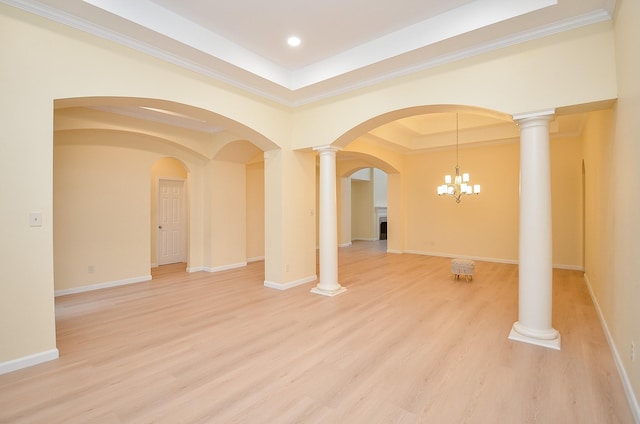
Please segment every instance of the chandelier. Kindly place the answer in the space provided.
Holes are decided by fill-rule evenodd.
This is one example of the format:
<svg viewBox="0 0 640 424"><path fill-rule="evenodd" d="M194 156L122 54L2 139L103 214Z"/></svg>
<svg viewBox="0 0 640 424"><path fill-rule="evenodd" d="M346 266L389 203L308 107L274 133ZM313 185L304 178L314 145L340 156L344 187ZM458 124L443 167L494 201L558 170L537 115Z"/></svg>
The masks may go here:
<svg viewBox="0 0 640 424"><path fill-rule="evenodd" d="M464 173L460 176L460 168L458 163L459 151L459 140L458 117L458 113L456 113L456 160L455 175L453 179L451 175L445 175L445 184L439 185L437 188L437 194L441 196L446 195L454 197L457 203L460 203L462 196L467 195L476 195L480 193L480 185L478 184L473 185L469 182L470 178L469 173Z"/></svg>

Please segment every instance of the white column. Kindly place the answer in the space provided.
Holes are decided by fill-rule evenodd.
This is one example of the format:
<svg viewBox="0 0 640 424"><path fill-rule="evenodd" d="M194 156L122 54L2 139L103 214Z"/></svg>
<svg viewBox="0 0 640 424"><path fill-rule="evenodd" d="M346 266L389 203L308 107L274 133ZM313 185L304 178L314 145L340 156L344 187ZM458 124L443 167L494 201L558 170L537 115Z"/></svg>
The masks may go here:
<svg viewBox="0 0 640 424"><path fill-rule="evenodd" d="M329 146L325 146L313 149L318 151L320 160L319 206L319 283L310 292L329 296L334 296L347 290L338 283L337 203L336 196L336 153L339 149Z"/></svg>
<svg viewBox="0 0 640 424"><path fill-rule="evenodd" d="M520 127L521 140L520 145L520 212L519 235L519 319L514 324L509 338L515 340L560 350L560 336L557 330L552 328L552 241L549 128L549 122L553 117L554 109L535 113L513 116Z"/></svg>

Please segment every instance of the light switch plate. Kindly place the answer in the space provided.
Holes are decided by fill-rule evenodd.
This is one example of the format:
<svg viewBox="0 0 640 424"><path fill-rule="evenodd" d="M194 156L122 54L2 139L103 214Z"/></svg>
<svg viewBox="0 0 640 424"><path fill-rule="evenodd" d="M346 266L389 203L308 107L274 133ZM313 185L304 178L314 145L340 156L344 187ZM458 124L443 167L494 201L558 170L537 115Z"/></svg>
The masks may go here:
<svg viewBox="0 0 640 424"><path fill-rule="evenodd" d="M42 213L40 212L31 212L29 217L30 221L30 226L33 227L41 227L42 225Z"/></svg>

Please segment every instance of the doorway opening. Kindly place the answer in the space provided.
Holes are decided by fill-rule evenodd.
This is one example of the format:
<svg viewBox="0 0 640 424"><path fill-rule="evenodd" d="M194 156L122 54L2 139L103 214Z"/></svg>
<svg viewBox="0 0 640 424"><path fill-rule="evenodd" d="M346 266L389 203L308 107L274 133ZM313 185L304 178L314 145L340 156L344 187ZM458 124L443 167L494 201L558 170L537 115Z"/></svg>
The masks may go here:
<svg viewBox="0 0 640 424"><path fill-rule="evenodd" d="M151 172L151 253L151 259L152 267L187 262L187 241L188 215L186 206L187 192L187 172L183 164L175 158L164 158L157 161L153 166Z"/></svg>
<svg viewBox="0 0 640 424"><path fill-rule="evenodd" d="M351 184L351 240L387 240L387 173L377 168L365 168L357 171L350 176Z"/></svg>

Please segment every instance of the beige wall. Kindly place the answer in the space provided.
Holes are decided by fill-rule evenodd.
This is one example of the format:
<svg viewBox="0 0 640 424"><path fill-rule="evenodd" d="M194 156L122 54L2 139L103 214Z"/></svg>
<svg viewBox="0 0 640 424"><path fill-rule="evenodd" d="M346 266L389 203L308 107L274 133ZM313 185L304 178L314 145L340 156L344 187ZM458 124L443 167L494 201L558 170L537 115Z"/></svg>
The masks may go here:
<svg viewBox="0 0 640 424"><path fill-rule="evenodd" d="M246 255L248 261L264 259L265 254L264 249L265 208L264 207L264 162L255 162L247 164L246 169L246 206L247 222L246 226L247 238L247 251Z"/></svg>
<svg viewBox="0 0 640 424"><path fill-rule="evenodd" d="M337 184L337 207L339 211L337 215L338 219L338 234L339 246L349 246L352 242L352 230L351 226L352 208L352 183L350 177L340 177L341 173L338 173Z"/></svg>
<svg viewBox="0 0 640 424"><path fill-rule="evenodd" d="M320 146L338 140L336 144L344 146L365 132L391 120L387 113L393 113L393 119L399 119L403 109L408 114L416 113L410 108L425 105L470 105L510 115L615 98L617 93L615 85L615 59L613 49L613 34L609 23L602 23L533 41L423 72L413 77L385 84L333 100L310 105L294 111L293 130L294 147Z"/></svg>
<svg viewBox="0 0 640 424"><path fill-rule="evenodd" d="M614 216L614 195L611 184L612 180L612 152L614 139L613 134L613 127L615 116L614 111L591 113L583 139L585 176L585 276L597 297L599 305L606 310L610 310L613 306L611 296L614 292L608 290L611 270L608 264L613 258L606 252L611 252L614 247L610 223Z"/></svg>
<svg viewBox="0 0 640 424"><path fill-rule="evenodd" d="M54 187L54 219L55 289L60 290L100 283L150 276L149 244L150 234L150 201L149 178L151 167L157 156L146 152L101 146L63 146L55 148Z"/></svg>
<svg viewBox="0 0 640 424"><path fill-rule="evenodd" d="M16 52L4 47L8 38L0 35L0 49L3 53L3 64L0 68L0 82L3 86L3 94L0 98L0 114L3 118L2 133L0 143L0 178L6 182L2 190L3 201L0 207L0 217L5 226L2 237L5 243L0 260L3 276L0 282L0 364L28 356L39 354L49 357L56 354L53 272L53 186L52 182L53 166L53 146L51 140L53 116L52 103L43 98L36 100L10 92L4 88L7 81L12 81L21 76L14 72L7 72L7 55L16 58ZM29 227L29 215L32 211L42 214L42 227ZM0 19L0 31L5 32L4 24ZM35 91L40 87L37 81L33 81ZM40 124L34 126L34 116ZM31 113L16 112L27 110Z"/></svg>
<svg viewBox="0 0 640 424"><path fill-rule="evenodd" d="M443 182L444 175L453 173L455 165L455 149L433 151L405 156L402 162L400 175L392 173L388 178L396 180L388 186L389 225L397 229L389 230L389 247L390 251L447 256L462 256L501 262L516 263L518 259L519 207L519 145L516 139L506 143L469 147L462 146L460 150L460 164L463 172L469 172L474 183L482 184L482 194L464 199L458 205L452 198L436 196L436 186ZM582 269L582 181L580 140L563 138L551 140L551 161L553 229L553 266L572 269ZM376 237L372 226L373 206L372 183L365 181L353 181L352 225L353 239L366 239ZM360 146L360 151L367 151L367 146Z"/></svg>
<svg viewBox="0 0 640 424"><path fill-rule="evenodd" d="M317 215L316 202L316 163L314 151L293 151L285 149L266 152L264 168L265 190L265 283L276 288L284 288L316 280L316 219Z"/></svg>
<svg viewBox="0 0 640 424"><path fill-rule="evenodd" d="M626 390L635 392L635 406L636 419L640 420L640 316L640 280L637 273L640 254L640 219L640 196L635 195L640 189L640 171L638 165L640 154L640 133L638 129L638 118L640 114L640 60L636 40L640 39L640 3L632 0L621 0L618 5L615 18L615 51L616 55L618 100L615 114L606 113L594 120L585 136L586 196L586 278L595 295L597 304L614 343L616 356L620 358L628 379L624 381ZM636 361L631 360L631 342L635 343Z"/></svg>
<svg viewBox="0 0 640 424"><path fill-rule="evenodd" d="M211 178L210 191L211 207L210 205L209 223L211 230L206 233L211 247L210 256L204 265L214 271L234 267L246 265L246 222L246 166L242 163L214 161L209 164Z"/></svg>
<svg viewBox="0 0 640 424"><path fill-rule="evenodd" d="M595 160L594 142L600 130L589 125L584 141L587 186L586 265L588 276L636 393L640 392L639 372L628 356L630 341L640 342L636 270L639 198L626 194L614 180L637 186L638 132L634 129L640 110L638 103L640 64L633 43L639 36L636 23L640 18L637 2L622 0L615 35L608 23L597 24L423 72L416 76L291 111L174 66L61 25L0 5L0 29L11 37L0 37L2 53L0 115L4 117L0 173L6 184L2 216L12 248L3 252L1 265L5 276L0 286L0 363L55 349L54 282L54 244L71 242L57 239L58 228L80 224L91 228L92 207L81 199L96 193L82 184L59 198L54 192L53 108L55 99L114 95L168 100L214 112L234 131L243 132L271 155L265 162L265 279L282 286L315 277L316 172L314 152L291 150L334 143L345 146L367 130L390 120L386 113L422 105L457 104L481 107L507 114L593 102L619 97L609 155ZM393 251L419 251L514 259L516 246L517 143L466 149L461 163L483 187L483 195L457 205L435 196L434 183L451 171L451 150L403 159L375 148L374 158L386 158L372 165L389 172L389 249ZM134 179L126 187L138 196L126 200L135 209L125 226L134 234L132 262L111 269L105 279L135 277L150 272L149 170L156 160L167 155L181 159L189 170L190 212L190 266L217 267L222 256L228 264L247 256L249 245L247 234L227 253L212 237L212 218L228 220L238 233L248 225L248 216L231 217L233 208L214 210L220 202L212 193L226 196L225 175L247 182L246 168L224 164L214 168L201 157L172 145L163 150L129 149L91 145L74 147L59 145L55 150L63 162L79 156L80 162L95 166L82 171L104 192L121 189L124 182L119 176L99 174L108 166L96 156L119 160L115 166ZM580 244L575 203L558 212L582 178L574 173L579 161L559 170L554 158L552 178L569 173L571 178L554 188L554 219L573 221L566 227L554 228L554 263L580 264L581 252L562 246ZM87 277L86 268L94 258L78 258L78 270L56 267L56 285L59 271L68 274L72 285ZM571 142L551 147L560 164L573 157L576 147ZM75 222L71 204L59 217L53 213L66 194L75 196L73 203L83 215ZM246 210L246 184L231 184L240 194L229 201L235 207ZM488 221L499 236L489 243L486 232L472 223ZM28 227L28 215L32 211L43 212L43 227ZM77 180L68 169L56 167L56 178L69 184ZM466 223L445 231L432 225L452 219ZM122 249L118 243L102 260L114 262ZM589 196L607 201L589 207ZM461 230L465 243L450 242ZM606 174L589 174L589 169L602 169ZM590 239L603 238L603 245L591 244ZM115 229L121 244L125 231ZM96 274L103 269L102 263L95 263ZM359 140L348 147L357 151Z"/></svg>
<svg viewBox="0 0 640 424"><path fill-rule="evenodd" d="M518 211L519 143L508 143L475 148L460 148L460 162L461 171L470 173L472 183L481 184L482 191L480 195L462 199L461 204L448 197L441 197L436 194L436 185L444 183L444 175L455 173L455 149L411 156L407 158L404 176L407 188L405 201L406 221L405 250L414 253L470 257L480 259L512 262L518 259Z"/></svg>
<svg viewBox="0 0 640 424"><path fill-rule="evenodd" d="M109 284L150 278L150 268L156 260L155 247L157 188L158 178L165 177L187 180L187 173L181 162L174 158L163 158L157 153L138 148L131 142L132 148L122 148L106 144L92 145L89 141L77 140L65 133L57 137L54 160L54 213L55 289L62 293L96 284ZM244 265L247 259L246 245L238 240L246 239L246 227L245 164L209 160L206 164L190 163L195 175L202 174L206 175L203 193L190 193L191 183L187 183L186 199L193 209L192 197L200 198L207 202L207 222L188 225L188 233L202 234L202 261L191 259L189 267L211 271ZM253 222L264 218L264 211L252 210L251 215ZM260 197L265 192L262 186L252 192ZM263 239L265 225L261 224L262 235L256 236ZM92 137L88 133L82 132L83 137Z"/></svg>
<svg viewBox="0 0 640 424"><path fill-rule="evenodd" d="M374 213L374 184L373 179L366 180L352 179L351 194L351 226L352 240L376 240L376 233L373 221Z"/></svg>
<svg viewBox="0 0 640 424"><path fill-rule="evenodd" d="M290 112L284 108L243 95L220 84L197 77L193 73L59 24L53 23L2 3L0 7L0 48L2 52L0 113L3 118L0 176L14 183L7 185L3 194L12 201L3 203L2 218L6 226L4 237L11 242L12 248L1 256L6 279L0 284L0 364L34 355L50 355L55 349L53 221L53 128L55 99L91 96L127 95L134 97L168 99L219 113L232 123L242 121L245 126L264 137L258 141L273 140L285 144L290 143ZM202 249L203 240L190 236L190 254L203 261ZM43 225L39 227L29 227L29 213L33 211L41 212ZM145 172L143 197L149 198L148 182L151 160ZM202 176L194 176L194 186L199 193L204 189ZM149 263L149 237L144 246L145 256L140 263ZM149 232L149 212L147 208L144 219ZM204 217L196 210L196 221ZM135 276L143 271L135 269Z"/></svg>
<svg viewBox="0 0 640 424"><path fill-rule="evenodd" d="M552 202L552 234L553 264L557 267L584 270L583 254L583 202L582 147L581 140L575 137L567 138L552 139L550 146Z"/></svg>

